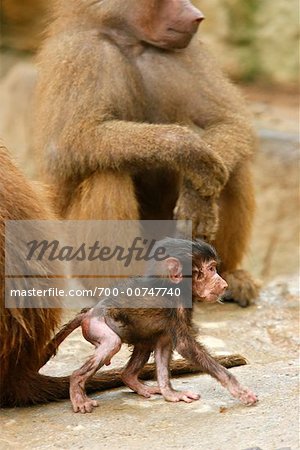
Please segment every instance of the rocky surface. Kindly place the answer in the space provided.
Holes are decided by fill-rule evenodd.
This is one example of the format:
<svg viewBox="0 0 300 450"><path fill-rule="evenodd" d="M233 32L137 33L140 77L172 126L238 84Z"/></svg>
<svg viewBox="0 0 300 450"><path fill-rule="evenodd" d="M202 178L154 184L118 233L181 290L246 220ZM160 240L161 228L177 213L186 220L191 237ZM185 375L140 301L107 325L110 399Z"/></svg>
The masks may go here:
<svg viewBox="0 0 300 450"><path fill-rule="evenodd" d="M256 193L257 208L250 250L245 265L258 277L265 281L281 275L288 275L298 270L299 264L299 124L299 109L298 96L291 92L284 92L271 89L267 90L251 86L243 89L253 113L254 121L259 137L259 144L253 167Z"/></svg>
<svg viewBox="0 0 300 450"><path fill-rule="evenodd" d="M27 408L1 410L1 448L40 449L149 449L254 450L299 450L299 412L298 393L299 387L297 353L298 345L298 301L299 293L298 278L292 278L274 281L264 289L256 305L244 310L233 304L200 306L196 314L196 319L201 328L201 340L216 354L239 352L248 358L249 365L231 369L241 382L254 390L259 395L259 403L253 407L243 406L229 396L225 390L207 375L195 375L174 379L174 386L179 389L190 389L201 393L201 399L191 404L169 404L156 395L148 400L139 397L124 387L92 396L99 400L100 405L92 414L80 415L72 413L69 401ZM79 332L74 332L62 346L58 354L44 369L45 373L59 375L68 373L84 361L93 347L83 342ZM128 353L125 348L113 361L114 366L126 361Z"/></svg>

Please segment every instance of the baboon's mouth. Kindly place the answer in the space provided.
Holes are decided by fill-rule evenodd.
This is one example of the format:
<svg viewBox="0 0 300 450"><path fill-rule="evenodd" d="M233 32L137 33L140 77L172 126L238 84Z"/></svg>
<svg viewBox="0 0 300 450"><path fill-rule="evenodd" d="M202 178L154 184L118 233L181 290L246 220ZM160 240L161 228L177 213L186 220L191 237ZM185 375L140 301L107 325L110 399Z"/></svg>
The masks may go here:
<svg viewBox="0 0 300 450"><path fill-rule="evenodd" d="M193 35L193 33L186 31L184 31L172 28L168 28L168 31L170 31L177 34L184 35Z"/></svg>

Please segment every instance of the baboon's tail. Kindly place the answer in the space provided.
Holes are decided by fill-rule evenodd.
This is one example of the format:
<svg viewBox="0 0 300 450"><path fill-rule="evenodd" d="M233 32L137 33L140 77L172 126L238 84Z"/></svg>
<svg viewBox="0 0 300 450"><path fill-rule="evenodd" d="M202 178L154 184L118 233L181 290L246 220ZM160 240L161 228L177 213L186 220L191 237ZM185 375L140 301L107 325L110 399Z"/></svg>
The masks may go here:
<svg viewBox="0 0 300 450"><path fill-rule="evenodd" d="M88 309L83 310L78 314L71 320L60 329L60 330L51 340L45 347L44 352L43 358L40 364L40 367L43 367L48 361L51 357L55 355L59 346L74 330L80 326L82 321L86 314L86 312L91 308L86 308Z"/></svg>
<svg viewBox="0 0 300 450"><path fill-rule="evenodd" d="M52 377L39 374L34 374L30 373L17 380L12 378L10 386L7 382L1 392L0 405L8 407L29 405L54 401L69 398L69 386L70 380L68 376L64 377ZM101 372L86 383L86 388L87 392L101 391L124 386L121 377L122 368L117 368ZM197 373L201 372L199 368L184 360L175 360L171 362L170 369L172 376L177 376L185 374ZM231 355L223 357L215 357L219 363L228 368L247 364L245 358L239 355ZM155 364L146 364L140 375L140 379L147 380L155 378Z"/></svg>

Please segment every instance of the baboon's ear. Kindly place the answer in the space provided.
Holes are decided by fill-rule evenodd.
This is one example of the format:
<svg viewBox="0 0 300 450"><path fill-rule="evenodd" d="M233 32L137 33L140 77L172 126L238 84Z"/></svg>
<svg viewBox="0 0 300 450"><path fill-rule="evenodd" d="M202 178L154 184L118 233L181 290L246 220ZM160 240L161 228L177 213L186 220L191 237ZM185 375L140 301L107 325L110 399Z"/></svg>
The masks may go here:
<svg viewBox="0 0 300 450"><path fill-rule="evenodd" d="M164 262L165 265L169 275L169 279L174 283L177 284L181 282L183 277L182 272L182 265L180 261L177 258L173 257L168 257Z"/></svg>

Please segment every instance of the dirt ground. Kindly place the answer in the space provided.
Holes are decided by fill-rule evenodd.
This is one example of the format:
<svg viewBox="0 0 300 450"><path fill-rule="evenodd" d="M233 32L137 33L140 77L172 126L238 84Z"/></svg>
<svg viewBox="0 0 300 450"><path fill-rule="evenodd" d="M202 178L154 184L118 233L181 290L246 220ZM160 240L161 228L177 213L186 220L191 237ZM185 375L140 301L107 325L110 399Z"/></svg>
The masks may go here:
<svg viewBox="0 0 300 450"><path fill-rule="evenodd" d="M206 375L188 376L174 380L175 387L192 389L201 393L201 400L192 404L169 404L157 396L147 400L138 397L124 388L94 395L101 404L91 415L77 415L72 413L69 401L37 407L2 410L0 448L41 449L153 449L250 450L299 450L298 360L299 338L299 160L298 149L299 129L298 100L294 92L281 92L255 87L245 87L244 91L249 100L260 139L258 152L254 162L255 183L257 195L257 212L250 251L245 264L262 282L262 292L256 304L244 310L233 304L201 306L196 313L196 320L201 330L201 340L216 354L240 353L247 358L249 365L230 370L242 381L258 393L260 401L257 406L250 408L241 405L229 396L226 391ZM74 332L62 346L57 356L44 368L44 372L58 375L67 374L80 365L91 352L91 346L83 341L79 332ZM127 349L123 349L113 360L114 366L124 363L128 355Z"/></svg>

